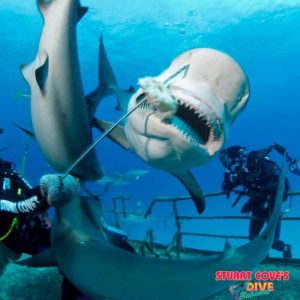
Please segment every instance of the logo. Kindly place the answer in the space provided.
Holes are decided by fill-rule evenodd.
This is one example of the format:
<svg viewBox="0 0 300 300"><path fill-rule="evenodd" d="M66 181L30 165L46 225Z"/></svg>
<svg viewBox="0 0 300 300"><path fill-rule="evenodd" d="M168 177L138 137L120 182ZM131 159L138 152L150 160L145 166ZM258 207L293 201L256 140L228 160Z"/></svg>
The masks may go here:
<svg viewBox="0 0 300 300"><path fill-rule="evenodd" d="M254 275L252 271L217 271L215 275L215 281L233 281L236 283L229 286L229 291L233 300L251 299L252 298L268 295L275 291L275 285L276 281L289 280L289 271L257 271ZM238 281L241 281L241 284L238 284Z"/></svg>

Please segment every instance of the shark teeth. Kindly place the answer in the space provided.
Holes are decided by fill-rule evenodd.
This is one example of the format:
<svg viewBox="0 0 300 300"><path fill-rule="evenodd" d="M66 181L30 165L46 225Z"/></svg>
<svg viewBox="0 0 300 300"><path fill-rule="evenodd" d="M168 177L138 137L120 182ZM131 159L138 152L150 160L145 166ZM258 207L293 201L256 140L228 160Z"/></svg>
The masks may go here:
<svg viewBox="0 0 300 300"><path fill-rule="evenodd" d="M206 144L213 133L212 126L207 116L201 111L195 107L190 103L184 101L178 100L178 105L176 113L174 117L170 123L180 131L182 135L190 141L196 144Z"/></svg>

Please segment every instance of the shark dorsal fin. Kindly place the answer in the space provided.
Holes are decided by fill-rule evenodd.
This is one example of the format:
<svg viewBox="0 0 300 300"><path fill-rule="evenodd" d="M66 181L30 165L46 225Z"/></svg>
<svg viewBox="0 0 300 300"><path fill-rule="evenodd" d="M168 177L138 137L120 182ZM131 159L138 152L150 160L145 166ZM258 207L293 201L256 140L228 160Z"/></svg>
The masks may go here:
<svg viewBox="0 0 300 300"><path fill-rule="evenodd" d="M47 53L43 52L45 53L42 53L40 62L41 62L40 66L35 70L35 75L36 81L43 95L45 91L45 84L48 76L49 60Z"/></svg>

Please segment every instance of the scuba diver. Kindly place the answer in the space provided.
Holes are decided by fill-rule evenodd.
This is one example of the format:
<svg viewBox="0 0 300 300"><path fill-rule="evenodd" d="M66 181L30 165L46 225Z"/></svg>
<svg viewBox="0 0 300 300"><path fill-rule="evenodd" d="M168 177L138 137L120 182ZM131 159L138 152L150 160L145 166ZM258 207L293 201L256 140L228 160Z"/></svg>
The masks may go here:
<svg viewBox="0 0 300 300"><path fill-rule="evenodd" d="M50 242L49 225L42 212L45 212L49 206L46 201L43 201L42 192L39 186L32 188L26 180L18 173L13 168L13 163L7 161L0 158L0 218L1 222L0 231L0 242L4 243L9 248L17 253L24 253L34 255L50 247ZM32 212L37 212L29 218L28 215Z"/></svg>
<svg viewBox="0 0 300 300"><path fill-rule="evenodd" d="M234 146L221 150L220 157L221 162L226 169L222 186L224 192L229 199L230 193L237 187L242 185L243 189L231 207L235 206L243 195L247 195L249 199L243 206L241 210L241 214L252 213L252 218L249 225L249 239L252 240L258 235L263 227L264 223L268 221L273 210L276 195L280 172L280 168L274 161L270 160L269 155L273 148L286 157L289 164L289 170L296 174L300 174L300 167L298 162L289 156L283 147L275 143L269 147L248 153L246 152L246 148L241 146ZM291 245L285 243L279 239L281 223L279 218L276 229L272 249L283 252L283 258L292 258ZM290 187L288 180L285 177L285 187L283 201L287 200L288 194Z"/></svg>
<svg viewBox="0 0 300 300"><path fill-rule="evenodd" d="M17 172L14 169L13 163L0 158L0 241L7 249L0 247L0 276L2 270L10 260L17 260L24 253L31 255L35 255L51 247L50 234L51 225L48 219L45 218L45 213L52 204L47 197L47 193L42 184L32 188L26 180ZM108 225L102 219L101 221L104 231L110 243L127 251L135 252L134 248L128 243L125 233L113 227ZM84 295L64 276L62 283L61 292L61 300L66 300L89 299ZM9 253L9 257L4 256Z"/></svg>

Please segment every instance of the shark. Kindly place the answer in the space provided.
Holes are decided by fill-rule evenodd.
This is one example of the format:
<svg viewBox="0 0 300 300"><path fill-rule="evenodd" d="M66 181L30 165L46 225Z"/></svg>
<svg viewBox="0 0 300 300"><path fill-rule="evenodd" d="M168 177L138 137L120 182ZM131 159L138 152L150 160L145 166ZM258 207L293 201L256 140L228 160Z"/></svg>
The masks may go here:
<svg viewBox="0 0 300 300"><path fill-rule="evenodd" d="M96 183L104 185L104 191L108 191L108 189L112 186L120 186L129 184L130 182L139 180L141 177L149 173L149 171L147 170L136 170L132 169L127 172L123 173L117 172L114 174L110 176L109 175L105 175Z"/></svg>
<svg viewBox="0 0 300 300"><path fill-rule="evenodd" d="M43 27L36 57L32 63L21 66L21 71L30 88L31 100L31 115L34 134L45 158L52 167L59 172L64 172L92 142L91 122L84 94L80 71L78 56L76 30L77 24L87 11L86 7L81 6L79 0L37 0L38 6L44 19ZM73 169L73 174L85 179L95 180L102 176L102 171L94 149Z"/></svg>
<svg viewBox="0 0 300 300"><path fill-rule="evenodd" d="M102 212L98 201L87 201L78 194L78 181L69 174L63 181L63 186L58 175L45 175L40 182L55 208L56 212L51 231L51 248L33 257L17 262L30 267L57 266L68 279L85 294L95 300L105 299L118 300L174 300L181 299L196 300L205 299L222 291L235 282L227 281L217 281L215 277L217 271L228 270L241 271L254 269L266 256L273 242L276 226L280 213L284 190L285 168L283 166L278 185L276 198L271 218L262 233L246 244L236 248L226 242L223 253L193 259L175 260L145 257L119 248L111 244L105 235L101 225Z"/></svg>
<svg viewBox="0 0 300 300"><path fill-rule="evenodd" d="M109 137L122 147L135 153L146 162L152 166L167 172L178 178L189 192L199 213L202 213L205 207L205 200L201 188L192 173L191 169L211 162L216 156L228 140L230 128L240 113L246 108L250 94L249 81L242 67L230 56L218 50L207 48L195 48L181 54L173 60L169 67L158 76L141 78L138 82L140 88L130 97L121 97L118 91L115 76L111 88L111 92L116 94L119 108L127 107L127 112L140 102L146 99L144 103L128 117L124 126L118 126L117 131L111 133ZM104 131L111 127L112 123L99 119L94 119L93 125L100 130ZM106 67L111 75L113 72L105 53ZM102 51L106 51L102 45Z"/></svg>

